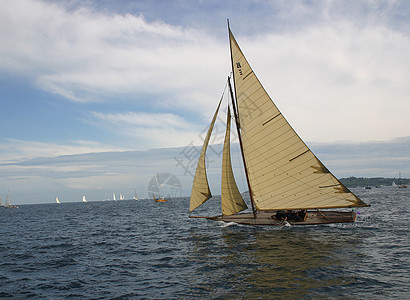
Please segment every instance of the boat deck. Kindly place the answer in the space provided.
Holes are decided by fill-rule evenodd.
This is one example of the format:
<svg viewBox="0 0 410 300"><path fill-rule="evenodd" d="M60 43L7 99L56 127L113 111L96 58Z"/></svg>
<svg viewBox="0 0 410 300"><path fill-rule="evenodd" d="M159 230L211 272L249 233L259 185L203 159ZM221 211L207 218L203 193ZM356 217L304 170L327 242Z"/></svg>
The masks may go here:
<svg viewBox="0 0 410 300"><path fill-rule="evenodd" d="M347 223L354 222L356 218L356 212L352 211L307 211L305 220L287 220L288 223L292 225L313 225L320 224L343 223ZM279 219L276 217L277 211L260 211L256 213L256 219L252 212L246 213L241 213L233 215L227 216L217 216L208 218L216 221L233 222L240 224L253 225L283 225L284 221Z"/></svg>

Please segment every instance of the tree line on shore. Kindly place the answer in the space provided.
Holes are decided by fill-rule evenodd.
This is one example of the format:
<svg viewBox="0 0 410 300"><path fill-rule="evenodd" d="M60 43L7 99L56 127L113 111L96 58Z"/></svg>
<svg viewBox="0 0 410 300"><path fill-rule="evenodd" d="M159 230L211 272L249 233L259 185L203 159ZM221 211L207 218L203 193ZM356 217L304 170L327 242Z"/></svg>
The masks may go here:
<svg viewBox="0 0 410 300"><path fill-rule="evenodd" d="M410 180L407 178L392 178L376 177L372 178L358 177L350 176L352 177L338 179L345 185L345 186L351 188L355 187L376 186L390 186L394 185L393 182L396 184L406 184L406 185L410 183Z"/></svg>

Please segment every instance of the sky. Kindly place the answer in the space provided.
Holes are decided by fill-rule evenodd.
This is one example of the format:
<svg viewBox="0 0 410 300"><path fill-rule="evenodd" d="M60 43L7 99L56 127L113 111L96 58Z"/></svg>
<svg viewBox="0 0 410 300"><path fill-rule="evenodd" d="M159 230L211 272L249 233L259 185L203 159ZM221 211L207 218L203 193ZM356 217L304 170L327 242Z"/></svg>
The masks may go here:
<svg viewBox="0 0 410 300"><path fill-rule="evenodd" d="M230 19L231 29L253 69L273 100L304 141L321 149L329 149L328 145L337 145L346 150L359 145L367 149L372 145L390 145L394 150L398 141L406 141L410 134L410 3L406 1L163 1L74 1L0 0L0 197L4 199L8 190L16 203L35 203L50 202L58 193L75 202L86 191L96 200L108 196L108 190L132 194L134 189L145 196L148 183L156 173L180 174L185 196L189 194L191 178L175 159L194 145L199 145L223 91L230 71L230 59L226 19ZM354 176L391 176L400 172L410 178L409 155L399 155L400 161L389 169L376 165L381 161L370 151L367 167L350 169ZM347 175L341 163L334 163L334 174ZM409 143L403 143L404 152L410 153ZM139 153L117 161L125 153ZM340 155L347 161L354 156L346 157L348 151ZM79 164L84 155L90 160ZM106 155L103 160L95 160L100 155Z"/></svg>

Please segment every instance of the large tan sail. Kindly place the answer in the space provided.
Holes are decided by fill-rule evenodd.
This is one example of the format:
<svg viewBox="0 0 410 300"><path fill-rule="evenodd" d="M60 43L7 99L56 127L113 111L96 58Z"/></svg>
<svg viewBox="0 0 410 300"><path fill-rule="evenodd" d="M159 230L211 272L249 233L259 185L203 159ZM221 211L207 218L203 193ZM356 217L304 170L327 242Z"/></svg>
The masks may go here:
<svg viewBox="0 0 410 300"><path fill-rule="evenodd" d="M232 169L230 151L230 132L231 116L229 107L228 106L227 118L227 122L226 133L224 143L222 165L221 195L222 215L231 215L244 210L248 208L244 201L239 191L235 181L234 176Z"/></svg>
<svg viewBox="0 0 410 300"><path fill-rule="evenodd" d="M230 30L229 30L233 71L244 155L255 205L257 210L276 210L328 208L368 206L339 182L309 149L286 120L267 94L245 58Z"/></svg>
<svg viewBox="0 0 410 300"><path fill-rule="evenodd" d="M222 101L222 97L216 111L214 115L206 136L203 145L198 162L194 179L191 193L190 202L190 212L191 212L212 197L209 187L206 171L205 157L206 151L210 138L216 119Z"/></svg>

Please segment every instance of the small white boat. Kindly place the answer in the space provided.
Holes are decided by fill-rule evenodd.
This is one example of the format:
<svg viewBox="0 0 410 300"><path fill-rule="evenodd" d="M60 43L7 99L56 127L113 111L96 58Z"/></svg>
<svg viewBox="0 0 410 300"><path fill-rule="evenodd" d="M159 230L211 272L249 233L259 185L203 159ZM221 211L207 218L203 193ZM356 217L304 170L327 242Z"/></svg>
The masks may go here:
<svg viewBox="0 0 410 300"><path fill-rule="evenodd" d="M18 206L13 205L12 206L11 201L9 197L9 193L8 192L6 199L6 201L4 207L7 208L18 208Z"/></svg>

